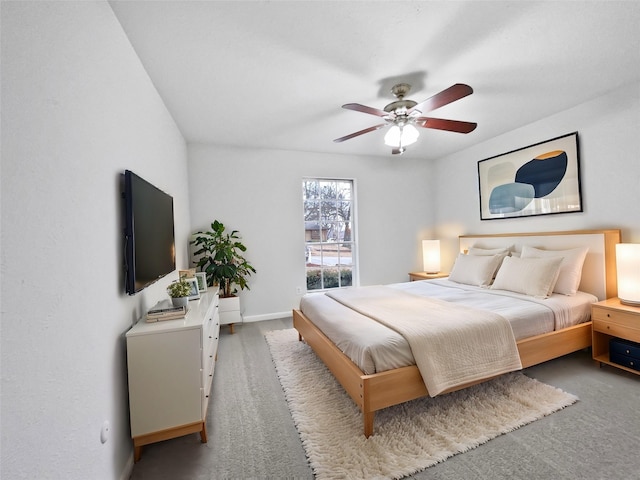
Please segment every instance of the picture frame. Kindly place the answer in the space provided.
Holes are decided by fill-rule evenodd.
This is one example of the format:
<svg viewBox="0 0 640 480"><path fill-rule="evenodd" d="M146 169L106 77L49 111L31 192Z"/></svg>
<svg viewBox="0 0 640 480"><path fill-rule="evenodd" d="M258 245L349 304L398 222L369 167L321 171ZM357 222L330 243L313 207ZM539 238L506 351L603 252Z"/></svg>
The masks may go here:
<svg viewBox="0 0 640 480"><path fill-rule="evenodd" d="M580 167L578 141L578 131L567 134L478 161L478 172L480 211L480 220L488 220L576 212L583 212L580 177Z"/></svg>
<svg viewBox="0 0 640 480"><path fill-rule="evenodd" d="M191 278L195 277L196 271L195 267L193 268L179 270L179 275L180 279L182 277Z"/></svg>
<svg viewBox="0 0 640 480"><path fill-rule="evenodd" d="M195 275L198 284L199 292L203 292L207 290L207 285L206 272L196 272Z"/></svg>
<svg viewBox="0 0 640 480"><path fill-rule="evenodd" d="M190 284L190 293L187 298L191 301L192 300L196 300L200 298L200 293L198 285L198 281L196 277L192 277L194 278L188 278L184 279Z"/></svg>

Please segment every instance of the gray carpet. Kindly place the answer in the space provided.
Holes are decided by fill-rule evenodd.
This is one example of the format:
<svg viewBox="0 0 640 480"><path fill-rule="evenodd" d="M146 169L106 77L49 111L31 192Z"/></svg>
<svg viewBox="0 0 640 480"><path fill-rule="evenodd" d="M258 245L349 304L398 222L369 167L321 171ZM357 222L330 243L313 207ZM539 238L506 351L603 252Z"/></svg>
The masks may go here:
<svg viewBox="0 0 640 480"><path fill-rule="evenodd" d="M407 478L424 479L493 479L531 480L564 479L589 480L619 478L640 478L640 461L637 456L637 448L640 443L640 416L637 409L640 396L640 377L609 367L599 368L586 351L577 353L525 370L527 375L577 395L581 401L568 408L492 440L471 451L456 456ZM222 329L208 422L209 444L201 444L195 434L145 447L141 461L135 465L131 479L167 480L279 478L308 479L313 477L278 380L264 336L270 329L291 328L291 318L246 324L236 327L236 334L230 336L227 328Z"/></svg>
<svg viewBox="0 0 640 480"><path fill-rule="evenodd" d="M362 413L319 358L307 344L299 341L296 329L272 330L265 337L269 345L279 379L308 458L317 479L336 480L353 478L400 479L474 448L502 434L507 433L574 404L579 398L566 392L533 379L520 372L512 372L486 382L433 398L421 398L383 409L375 414L375 434L368 438L364 438Z"/></svg>

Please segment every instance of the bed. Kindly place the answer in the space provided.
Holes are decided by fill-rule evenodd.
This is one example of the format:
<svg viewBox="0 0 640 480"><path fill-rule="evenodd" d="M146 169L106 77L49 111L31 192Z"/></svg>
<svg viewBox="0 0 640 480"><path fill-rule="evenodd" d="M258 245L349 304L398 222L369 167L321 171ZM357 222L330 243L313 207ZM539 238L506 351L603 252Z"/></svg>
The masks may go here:
<svg viewBox="0 0 640 480"><path fill-rule="evenodd" d="M436 385L425 373L423 354L413 354L396 332L391 331L392 341L388 340L387 326L369 318L367 296L391 293L389 311L404 309L405 296L419 296L418 302L455 302L454 298L474 297L481 290L496 297L499 306L503 301L500 289L479 288L446 279L349 289L358 297L354 306L338 292L334 299L321 293L304 295L299 309L293 310L293 323L301 340L307 342L332 373L362 412L364 436L373 435L375 411L420 397L455 391L489 379L496 375L470 376L471 380L449 386L440 383L436 394L424 384ZM547 304L556 303L567 312L562 321L555 320L556 313L531 329L530 320L521 321L524 329L512 325L518 365L494 371L501 372L532 366L591 346L590 302L616 296L615 245L620 242L620 230L586 230L580 231L459 236L459 247L462 258L454 267L451 278L460 279L460 271L465 261L490 261L471 258L471 253L483 255L503 248L509 251L508 258L530 257L531 252L543 250L548 252L585 250L577 292L571 295L560 295L549 291L549 298L542 297L528 303L536 305L533 316L543 318L542 310L548 310ZM504 283L503 272L521 260L503 260L492 282ZM383 336L381 343L392 346L385 351L374 344L364 346L361 339L368 336L370 331L373 337ZM361 343L352 352L340 335L349 335ZM381 351L377 359L367 360L361 352ZM527 301L528 294L507 292L507 296ZM481 307L461 307L489 311L495 307L481 303ZM506 309L498 308L499 317L507 316ZM569 307L563 307L563 297L569 300ZM337 333L331 328L342 328L347 332ZM390 361L381 363L380 356ZM440 291L431 298L432 291ZM462 286L463 294L457 291Z"/></svg>

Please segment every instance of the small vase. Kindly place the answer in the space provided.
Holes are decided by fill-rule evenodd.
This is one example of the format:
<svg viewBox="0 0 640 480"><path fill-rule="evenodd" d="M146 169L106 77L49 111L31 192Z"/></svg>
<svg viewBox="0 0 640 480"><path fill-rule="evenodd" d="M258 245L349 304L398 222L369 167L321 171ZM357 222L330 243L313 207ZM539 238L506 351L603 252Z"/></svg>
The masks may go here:
<svg viewBox="0 0 640 480"><path fill-rule="evenodd" d="M172 297L172 303L174 307L180 307L187 306L189 301L188 297Z"/></svg>

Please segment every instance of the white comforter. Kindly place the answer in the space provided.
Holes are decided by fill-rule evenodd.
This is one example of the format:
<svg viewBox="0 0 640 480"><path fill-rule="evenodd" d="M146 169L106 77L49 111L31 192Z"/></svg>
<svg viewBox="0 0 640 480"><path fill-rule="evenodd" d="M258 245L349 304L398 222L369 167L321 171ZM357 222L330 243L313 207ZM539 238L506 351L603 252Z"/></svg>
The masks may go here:
<svg viewBox="0 0 640 480"><path fill-rule="evenodd" d="M328 296L348 307L381 323L401 334L408 342L421 375L430 395L434 396L455 387L495 376L522 368L516 344L511 327L506 319L495 313L413 294L385 286L374 286L352 289L344 289L327 292Z"/></svg>
<svg viewBox="0 0 640 480"><path fill-rule="evenodd" d="M598 300L595 296L581 292L571 297L555 294L545 300L517 294L462 285L445 279L394 284L388 286L416 294L492 311L506 318L511 324L516 340L545 333L590 320L590 304ZM401 335L385 326L335 301L323 293L310 293L301 298L300 309L343 352L365 373L369 374L415 364L409 344Z"/></svg>

